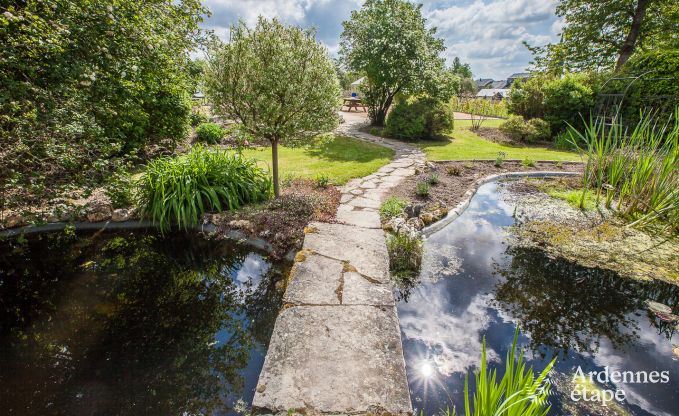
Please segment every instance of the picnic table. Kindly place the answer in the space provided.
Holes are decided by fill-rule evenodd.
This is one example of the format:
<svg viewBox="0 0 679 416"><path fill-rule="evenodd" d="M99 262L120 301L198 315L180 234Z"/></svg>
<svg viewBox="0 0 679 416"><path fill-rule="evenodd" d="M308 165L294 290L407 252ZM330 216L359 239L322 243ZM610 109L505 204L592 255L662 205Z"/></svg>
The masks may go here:
<svg viewBox="0 0 679 416"><path fill-rule="evenodd" d="M361 102L361 99L357 97L348 97L343 99L344 101L342 107L343 109L345 106L349 109L346 111L350 112L352 108L355 108L357 112L359 107L363 109L365 111L367 111L365 107Z"/></svg>

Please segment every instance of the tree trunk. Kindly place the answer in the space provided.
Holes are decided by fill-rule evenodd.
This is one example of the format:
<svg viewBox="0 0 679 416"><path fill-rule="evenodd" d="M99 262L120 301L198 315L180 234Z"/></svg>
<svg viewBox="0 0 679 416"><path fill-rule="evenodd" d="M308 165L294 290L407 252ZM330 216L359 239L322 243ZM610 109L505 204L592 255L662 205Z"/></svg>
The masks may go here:
<svg viewBox="0 0 679 416"><path fill-rule="evenodd" d="M273 178L274 194L277 199L280 195L279 183L278 164L278 139L271 141L272 147L272 172Z"/></svg>
<svg viewBox="0 0 679 416"><path fill-rule="evenodd" d="M389 109L393 101L393 96L389 95L376 111L375 116L374 125L381 127L385 125L386 118Z"/></svg>
<svg viewBox="0 0 679 416"><path fill-rule="evenodd" d="M618 58L615 69L617 71L628 61L635 49L637 41L646 11L648 6L652 0L638 0L630 30L620 50L619 58Z"/></svg>

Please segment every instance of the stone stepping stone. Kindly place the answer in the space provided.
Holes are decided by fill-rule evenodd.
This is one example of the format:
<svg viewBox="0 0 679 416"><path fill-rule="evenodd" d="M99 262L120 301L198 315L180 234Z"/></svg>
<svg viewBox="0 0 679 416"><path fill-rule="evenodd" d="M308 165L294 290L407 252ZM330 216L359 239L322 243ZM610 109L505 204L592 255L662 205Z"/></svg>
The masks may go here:
<svg viewBox="0 0 679 416"><path fill-rule="evenodd" d="M395 306L394 298L391 285L377 282L372 282L359 274L354 272L344 272L343 278L342 305L370 305L377 306L382 305L391 306Z"/></svg>
<svg viewBox="0 0 679 416"><path fill-rule="evenodd" d="M344 263L339 260L335 260L315 254L302 252L306 258L302 261L296 263L291 274L290 280L283 299L285 303L290 303L298 305L302 304L325 305L340 305L341 291L338 291L341 285Z"/></svg>
<svg viewBox="0 0 679 416"><path fill-rule="evenodd" d="M358 210L347 211L338 209L338 212L336 216L337 221L349 225L365 228L381 229L381 221L378 213L374 211Z"/></svg>
<svg viewBox="0 0 679 416"><path fill-rule="evenodd" d="M412 414L400 336L400 330L395 307L354 306L296 306L282 310L278 317L253 401L253 409L259 413L286 414L290 408L309 411L322 410L322 414L373 414L377 408L384 414L404 415Z"/></svg>
<svg viewBox="0 0 679 416"><path fill-rule="evenodd" d="M358 273L384 283L389 282L389 261L383 229L358 229L352 226L340 224L317 223L315 222L309 225L315 231L306 234L303 249L328 257L347 262L356 269ZM356 211L352 213L369 213L366 211ZM376 212L369 212L373 214L379 216Z"/></svg>
<svg viewBox="0 0 679 416"><path fill-rule="evenodd" d="M370 208L377 209L381 206L379 200L370 199L363 197L356 197L347 203L349 204L349 205L362 208Z"/></svg>

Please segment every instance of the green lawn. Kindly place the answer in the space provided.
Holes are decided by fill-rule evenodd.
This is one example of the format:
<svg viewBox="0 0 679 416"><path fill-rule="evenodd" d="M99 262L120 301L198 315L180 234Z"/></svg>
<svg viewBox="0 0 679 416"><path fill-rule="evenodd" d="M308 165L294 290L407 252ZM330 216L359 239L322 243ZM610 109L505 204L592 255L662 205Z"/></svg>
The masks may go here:
<svg viewBox="0 0 679 416"><path fill-rule="evenodd" d="M390 162L393 156L393 151L387 148L347 137L338 136L321 145L304 148L295 148L279 147L279 166L281 178L294 177L314 178L320 175L327 175L333 184L341 185L353 178L366 176L374 172L382 166ZM255 158L270 167L271 161L271 147L255 149L249 149L242 152L245 156Z"/></svg>
<svg viewBox="0 0 679 416"><path fill-rule="evenodd" d="M458 160L481 159L495 159L499 152L506 152L506 159L556 160L561 161L581 161L580 157L577 153L557 150L541 147L519 147L503 145L487 140L470 131L471 121L467 120L455 120L455 127L449 139L434 141L421 141L416 144L426 152L428 159L433 160ZM505 120L485 120L481 127L497 127Z"/></svg>

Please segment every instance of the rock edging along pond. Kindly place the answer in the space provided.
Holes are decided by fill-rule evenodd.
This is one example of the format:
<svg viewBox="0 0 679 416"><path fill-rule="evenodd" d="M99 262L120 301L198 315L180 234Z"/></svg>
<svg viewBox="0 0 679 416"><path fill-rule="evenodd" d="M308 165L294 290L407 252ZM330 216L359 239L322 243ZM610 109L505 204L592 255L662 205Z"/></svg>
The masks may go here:
<svg viewBox="0 0 679 416"><path fill-rule="evenodd" d="M0 230L0 238L14 237L24 234L31 234L58 231L61 231L69 227L73 227L75 231L100 230L127 230L157 228L157 225L149 221L143 221L105 222L80 222L72 223L58 222L39 225L29 225L12 229ZM269 253L273 252L273 247L268 241L258 238L251 237L237 230L229 230L221 235L227 239L248 245L256 249ZM217 232L217 227L213 224L208 223L195 226L191 230L211 235ZM287 257L291 258L294 253L292 249Z"/></svg>
<svg viewBox="0 0 679 416"><path fill-rule="evenodd" d="M303 248L297 255L283 301L284 307L277 319L253 401L253 411L284 414L291 410L305 414L361 414L370 413L411 414L412 410L407 382L399 325L390 275L385 233L382 229L378 211L382 198L387 192L424 165L424 153L406 144L358 132L355 122L346 127L349 135L393 148L396 152L396 159L370 176L352 181L343 188L341 202L337 212L338 223L313 222L306 228Z"/></svg>
<svg viewBox="0 0 679 416"><path fill-rule="evenodd" d="M524 177L540 178L557 177L569 177L581 175L581 173L575 172L542 171L536 172L510 172L499 174L490 175L476 181L471 188L467 190L461 200L456 207L448 211L448 214L442 219L424 228L421 232L425 238L442 229L460 216L469 205L472 199L480 187L487 183L503 179L519 178Z"/></svg>

